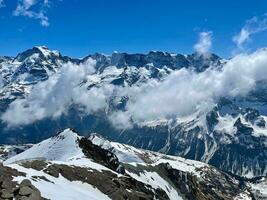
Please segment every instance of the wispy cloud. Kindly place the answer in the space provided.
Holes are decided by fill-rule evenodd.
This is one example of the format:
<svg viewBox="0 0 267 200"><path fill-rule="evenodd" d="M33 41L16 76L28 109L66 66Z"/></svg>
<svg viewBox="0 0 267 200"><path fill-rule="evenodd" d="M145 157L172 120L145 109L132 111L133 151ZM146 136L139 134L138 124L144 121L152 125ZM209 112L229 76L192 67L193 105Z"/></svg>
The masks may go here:
<svg viewBox="0 0 267 200"><path fill-rule="evenodd" d="M46 10L49 6L49 0L18 0L16 8L13 13L14 16L23 16L39 20L41 25L46 27L49 26L49 20L47 16L46 15Z"/></svg>
<svg viewBox="0 0 267 200"><path fill-rule="evenodd" d="M4 0L0 0L0 8L5 7Z"/></svg>
<svg viewBox="0 0 267 200"><path fill-rule="evenodd" d="M242 28L238 34L233 37L233 41L237 46L239 50L244 50L244 46L251 38L251 36L257 33L267 30L267 14L265 14L260 18L259 18L255 16L245 22L245 24Z"/></svg>
<svg viewBox="0 0 267 200"><path fill-rule="evenodd" d="M198 42L194 45L194 50L198 53L202 55L203 55L207 54L210 50L212 46L212 31L209 31L205 32L200 32L199 34L199 38Z"/></svg>

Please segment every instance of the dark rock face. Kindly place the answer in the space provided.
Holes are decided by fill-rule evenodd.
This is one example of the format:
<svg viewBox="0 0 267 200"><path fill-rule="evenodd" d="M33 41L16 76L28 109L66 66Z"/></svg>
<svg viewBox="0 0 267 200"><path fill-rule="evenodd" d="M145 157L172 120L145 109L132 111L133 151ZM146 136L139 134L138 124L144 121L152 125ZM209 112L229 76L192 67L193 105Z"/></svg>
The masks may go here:
<svg viewBox="0 0 267 200"><path fill-rule="evenodd" d="M124 169L121 167L118 159L113 153L98 146L93 144L91 141L85 138L83 138L79 140L79 145L82 149L83 153L89 158L90 158L99 163L115 171L120 171L120 173L124 173Z"/></svg>
<svg viewBox="0 0 267 200"><path fill-rule="evenodd" d="M219 176L214 176L216 172L209 168L205 169L201 169L200 173L202 178L200 182L196 177L191 175L190 173L186 173L172 168L167 164L162 164L157 167L164 171L166 175L174 184L185 197L187 199L194 199L198 200L205 199L215 200L219 199L224 200L232 200L233 196L237 196L242 190L246 188L245 184L241 182L237 183L235 179L224 173Z"/></svg>
<svg viewBox="0 0 267 200"><path fill-rule="evenodd" d="M170 184L177 190L179 194L183 199L207 200L232 200L236 196L248 189L244 181L240 180L236 180L226 173L220 172L220 174L211 168L205 167L199 170L199 178L191 173L178 170L173 168L167 163L163 163L155 166L141 166L135 167L128 165L125 166L126 169L132 173L139 174L145 171L150 172L155 172L165 179ZM247 191L247 195L253 199L253 194L249 191Z"/></svg>
<svg viewBox="0 0 267 200"><path fill-rule="evenodd" d="M211 54L206 57L207 56L200 55L197 53L196 53L189 55L187 58L190 64L190 66L196 69L196 71L200 72L204 71L211 66L216 67L220 66L221 62L220 59L221 61L220 57L214 54Z"/></svg>

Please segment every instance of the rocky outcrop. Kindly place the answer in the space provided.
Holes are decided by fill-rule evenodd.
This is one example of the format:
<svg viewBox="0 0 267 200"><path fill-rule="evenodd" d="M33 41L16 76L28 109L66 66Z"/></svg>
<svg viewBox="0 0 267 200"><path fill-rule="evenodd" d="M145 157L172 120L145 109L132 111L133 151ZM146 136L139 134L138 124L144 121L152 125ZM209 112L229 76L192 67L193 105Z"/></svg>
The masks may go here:
<svg viewBox="0 0 267 200"><path fill-rule="evenodd" d="M102 148L96 145L95 145L89 140L85 138L81 138L79 141L79 145L81 148L83 152L87 157L92 159L98 163L99 163L115 171L117 171L123 174L125 172L123 167L120 164L118 159L113 153L108 150Z"/></svg>
<svg viewBox="0 0 267 200"><path fill-rule="evenodd" d="M169 199L166 194L163 190L159 189L154 189L149 185L147 185L136 180L129 176L119 176L111 171L99 171L82 167L74 166L70 166L62 164L48 164L43 161L28 161L22 164L24 167L38 170L42 170L49 175L56 177L62 176L70 181L80 181L83 183L87 183L94 186L102 192L107 195L112 199L120 200L129 199L136 200L140 199L147 200L151 200L155 198L161 200ZM98 159L99 163L102 163L100 159Z"/></svg>
<svg viewBox="0 0 267 200"><path fill-rule="evenodd" d="M25 173L23 173L9 167L4 166L0 163L0 199L8 199L23 200L21 199L30 200L41 200L45 199L41 197L41 193L40 192L36 187L32 185L30 180L26 179L22 180L21 183L18 183L12 179L15 177L21 176L25 176Z"/></svg>
<svg viewBox="0 0 267 200"><path fill-rule="evenodd" d="M209 165L199 162L139 149L123 144L108 141L96 134L92 134L89 138L78 136L72 129L67 129L57 135L38 144L18 155L8 159L0 169L0 173L7 182L2 184L2 194L6 197L14 195L14 197L21 196L41 198L40 193L35 187L39 188L41 192L49 197L53 197L52 191L55 192L54 187L60 189L66 187L70 184L70 189L74 186L74 191L79 191L83 188L86 188L78 195L95 195L92 187L103 195L116 200L130 199L137 200L139 199L150 200L154 199L165 200L169 199L174 200L180 199L189 200L193 199L198 200L223 200L242 199L252 200L257 196L248 181L219 170ZM17 184L12 178L26 177L30 180L25 180ZM59 198L60 192L55 196ZM5 185L11 185L6 188Z"/></svg>

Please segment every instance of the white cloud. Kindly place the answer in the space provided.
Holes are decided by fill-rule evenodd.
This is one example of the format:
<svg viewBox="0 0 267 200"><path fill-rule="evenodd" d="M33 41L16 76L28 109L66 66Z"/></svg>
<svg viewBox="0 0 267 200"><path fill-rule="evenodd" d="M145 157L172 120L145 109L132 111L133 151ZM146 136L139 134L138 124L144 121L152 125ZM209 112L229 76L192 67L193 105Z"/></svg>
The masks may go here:
<svg viewBox="0 0 267 200"><path fill-rule="evenodd" d="M213 108L219 98L227 96L230 97L245 95L254 88L256 81L262 80L266 79L267 69L267 49L263 49L250 54L241 54L236 56L227 62L222 68L218 69L211 68L201 73L197 73L188 69L182 69L174 71L162 81L152 79L138 86L119 87L104 82L88 91L87 84L80 84L82 81L90 79L98 80L98 75L94 73L94 63L91 59L87 64L79 65L67 64L55 75L50 77L47 81L37 84L29 95L24 99L18 99L11 103L7 111L1 116L2 120L12 126L24 125L48 117L57 117L67 112L70 105L77 104L81 106L81 112L87 114L91 114L100 110L106 110L110 99L113 95L120 96L128 96L129 100L124 111L117 111L109 113L109 118L113 125L118 128L131 128L133 123L137 123L165 118L168 119L187 116L198 111L206 112Z"/></svg>
<svg viewBox="0 0 267 200"><path fill-rule="evenodd" d="M261 18L255 17L255 16L250 19L246 21L245 25L244 25L238 34L233 37L233 41L237 46L239 50L243 50L244 48L244 44L246 44L250 39L252 35L263 31L267 30L267 16L266 14Z"/></svg>
<svg viewBox="0 0 267 200"><path fill-rule="evenodd" d="M7 122L11 126L21 125L24 124L28 124L46 117L57 117L66 112L69 106L74 103L82 103L90 109L95 110L89 106L95 107L99 106L102 97L100 93L95 94L94 100L96 104L90 103L92 101L90 95L86 93L86 87L80 87L79 85L86 77L94 72L94 68L95 62L89 59L85 64L79 65L74 65L70 63L66 64L62 66L61 70L54 75L50 77L47 81L41 82L36 85L28 96L24 99L18 99L11 103L8 110L1 117L3 121ZM87 99L88 103L84 99L84 94L86 94Z"/></svg>
<svg viewBox="0 0 267 200"><path fill-rule="evenodd" d="M35 19L40 20L40 24L45 27L49 26L49 20L45 13L46 11L46 9L49 5L49 0L18 0L17 6L13 13L15 17L16 16L24 16L26 17ZM36 7L38 7L37 10L36 12Z"/></svg>
<svg viewBox="0 0 267 200"><path fill-rule="evenodd" d="M212 46L212 32L210 31L206 32L201 32L199 33L199 37L198 44L197 42L194 46L194 50L198 53L202 55L206 55L210 50Z"/></svg>
<svg viewBox="0 0 267 200"><path fill-rule="evenodd" d="M185 69L175 71L168 76L164 81L160 82L154 81L150 84L141 86L142 89L137 90L134 92L129 92L130 100L127 105L124 113L124 117L135 122L141 122L165 118L169 119L175 117L183 117L200 110L204 112L209 111L220 97L227 96L233 97L241 95L245 95L252 90L255 85L256 81L266 79L267 67L267 50L260 50L252 54L248 55L243 54L239 55L228 61L222 70L210 69L202 73L198 73ZM120 112L120 118L122 118L122 114Z"/></svg>
<svg viewBox="0 0 267 200"><path fill-rule="evenodd" d="M127 112L120 111L116 111L118 112L114 112L109 115L109 119L113 126L117 129L129 129L133 127L133 126L132 122L130 118L131 118L130 113L126 111Z"/></svg>

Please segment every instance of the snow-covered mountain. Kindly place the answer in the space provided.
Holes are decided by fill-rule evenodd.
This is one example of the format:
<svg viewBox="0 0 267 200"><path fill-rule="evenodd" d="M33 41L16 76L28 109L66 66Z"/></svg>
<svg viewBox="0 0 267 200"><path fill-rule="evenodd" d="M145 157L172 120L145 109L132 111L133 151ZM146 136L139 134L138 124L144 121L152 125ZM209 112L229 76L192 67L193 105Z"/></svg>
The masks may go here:
<svg viewBox="0 0 267 200"><path fill-rule="evenodd" d="M178 72L184 75L183 68L197 75L205 73L210 74L215 70L220 72L229 61L222 59L213 53L207 56L197 54L187 55L153 51L146 54L131 54L115 52L111 55L97 54L87 56L81 59L76 59L61 55L59 52L50 50L46 47L35 47L12 57L0 57L0 64L1 87L0 96L0 141L4 144L15 144L36 143L53 136L54 132L70 127L85 135L89 132L97 132L115 141L131 145L140 148L200 161L210 164L222 170L241 176L249 178L267 175L267 137L266 120L267 113L265 107L267 100L266 91L267 87L266 80L257 81L256 86L245 95L227 96L221 96L216 103L207 105L209 111L197 110L185 116L168 115L168 118L163 117L151 120L136 121L130 116L127 122L125 115L129 110L128 103L132 103L143 88L147 92L152 88L157 86L173 74ZM155 110L163 109L169 111L163 104L153 105ZM68 70L74 65L79 66L78 70ZM88 68L89 63L94 64L94 70ZM147 98L153 98L153 91ZM228 80L227 84L231 85L235 84ZM186 102L195 100L185 98ZM142 114L138 113L138 117L143 118ZM86 73L82 69L86 69ZM177 102L177 106L181 103Z"/></svg>
<svg viewBox="0 0 267 200"><path fill-rule="evenodd" d="M46 198L47 199L97 199L165 199L177 200L180 199L233 199L237 200L246 199L265 198L264 182L260 181L256 184L238 179L207 164L174 156L169 156L154 152L139 149L123 144L109 141L96 134L91 134L89 138L82 137L70 129L66 129L55 136L32 146L27 150L4 161L4 164L0 168L0 172L5 171L6 182L10 182L8 187L1 186L2 194L16 197L21 196L32 197L34 194L36 199ZM15 191L11 188L17 188L18 194L12 192L8 193L7 191ZM21 192L26 189L22 187L27 187L28 194Z"/></svg>

